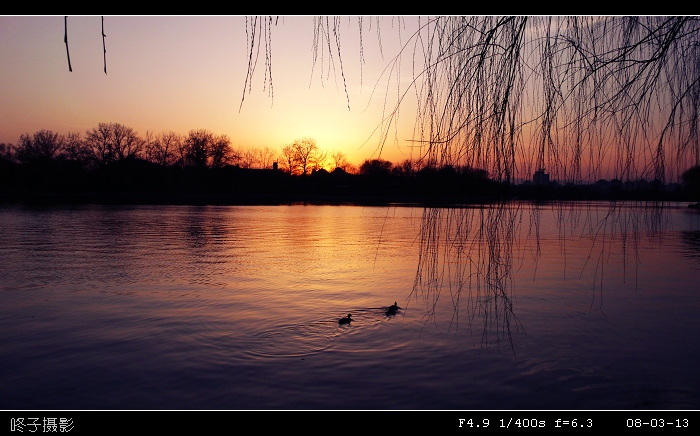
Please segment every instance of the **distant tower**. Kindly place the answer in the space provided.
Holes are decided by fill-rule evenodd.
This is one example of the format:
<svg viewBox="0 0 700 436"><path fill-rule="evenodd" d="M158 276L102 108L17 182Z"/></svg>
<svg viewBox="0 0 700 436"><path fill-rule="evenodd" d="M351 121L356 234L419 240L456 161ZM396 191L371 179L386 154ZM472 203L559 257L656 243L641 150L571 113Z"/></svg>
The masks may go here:
<svg viewBox="0 0 700 436"><path fill-rule="evenodd" d="M276 170L274 171L278 170L278 162L273 162L272 168L274 169L272 170Z"/></svg>
<svg viewBox="0 0 700 436"><path fill-rule="evenodd" d="M533 183L537 185L548 185L550 182L550 175L545 172L544 168L541 168L535 172L533 176Z"/></svg>

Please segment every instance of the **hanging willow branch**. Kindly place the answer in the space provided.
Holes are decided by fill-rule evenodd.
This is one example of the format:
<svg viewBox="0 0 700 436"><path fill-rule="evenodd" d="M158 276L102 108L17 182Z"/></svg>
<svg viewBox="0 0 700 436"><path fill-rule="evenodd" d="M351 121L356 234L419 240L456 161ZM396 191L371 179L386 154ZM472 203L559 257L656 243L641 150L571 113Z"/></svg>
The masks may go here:
<svg viewBox="0 0 700 436"><path fill-rule="evenodd" d="M336 55L338 59L338 66L343 82L344 91L346 95L348 110L350 110L350 101L341 54L340 23L340 19L336 17L333 20L332 27L328 17L315 17L313 27L314 32L313 41L312 75L318 61L318 55L321 54L320 63L321 76L323 75L324 65L323 67L324 53L327 53L328 59L327 63L326 80L330 75L332 70L335 74L336 68L334 58ZM331 32L334 35L331 42Z"/></svg>
<svg viewBox="0 0 700 436"><path fill-rule="evenodd" d="M103 16L101 17L102 21L102 33L103 51L104 71L105 74L107 74L106 63L106 53L105 38L106 36L104 32L104 18Z"/></svg>
<svg viewBox="0 0 700 436"><path fill-rule="evenodd" d="M70 58L68 43L67 32L67 16L64 16L64 42L66 46L67 58L68 62L69 72L72 72L72 68Z"/></svg>
<svg viewBox="0 0 700 436"><path fill-rule="evenodd" d="M72 69L68 44L67 31L67 16L64 16L64 42L66 46L66 50L69 70L69 72L72 72ZM102 35L103 49L103 53L104 73L107 74L106 63L106 46L105 41L106 35L104 31L104 16L101 17L102 30L101 35Z"/></svg>
<svg viewBox="0 0 700 436"><path fill-rule="evenodd" d="M626 180L645 178L674 181L685 168L700 161L698 130L700 97L700 19L693 17L481 17L433 17L422 23L401 51L413 61L415 70L411 86L417 97L416 137L410 139L420 146L422 157L428 165L466 165L487 170L491 177L508 182L531 176L536 169L544 168L561 182L594 181L607 175ZM403 88L396 98L395 108L383 121L382 132L397 122L398 110L408 90ZM392 62L394 70L402 62L400 53ZM381 147L387 135L380 135Z"/></svg>
<svg viewBox="0 0 700 436"><path fill-rule="evenodd" d="M246 92L252 92L252 79L256 69L260 51L261 41L264 46L265 56L264 90L266 88L272 101L274 95L273 91L272 72L272 25L276 26L278 22L278 17L273 21L272 17L246 17L246 30L248 53L248 64L244 87L239 110L241 109L244 101Z"/></svg>

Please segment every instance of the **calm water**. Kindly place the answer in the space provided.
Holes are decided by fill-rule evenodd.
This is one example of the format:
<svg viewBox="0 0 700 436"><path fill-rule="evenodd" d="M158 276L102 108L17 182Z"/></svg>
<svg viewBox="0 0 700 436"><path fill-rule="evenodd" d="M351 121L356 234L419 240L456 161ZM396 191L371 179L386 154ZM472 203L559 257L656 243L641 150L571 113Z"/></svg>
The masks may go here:
<svg viewBox="0 0 700 436"><path fill-rule="evenodd" d="M700 409L700 383L696 366L700 358L700 214L680 204L648 205L571 204L538 206L514 203L506 206L447 210L400 207L324 206L224 207L152 206L0 207L0 409ZM386 307L396 301L401 308L397 316L385 316ZM350 312L355 322L341 326L336 320Z"/></svg>

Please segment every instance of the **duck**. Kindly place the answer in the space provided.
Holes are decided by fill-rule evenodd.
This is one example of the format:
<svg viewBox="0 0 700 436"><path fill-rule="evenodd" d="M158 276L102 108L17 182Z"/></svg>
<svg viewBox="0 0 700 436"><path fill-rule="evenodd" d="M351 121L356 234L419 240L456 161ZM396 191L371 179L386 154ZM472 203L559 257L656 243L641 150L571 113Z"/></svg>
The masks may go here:
<svg viewBox="0 0 700 436"><path fill-rule="evenodd" d="M386 314L387 316L396 315L399 308L396 301L395 303L387 308Z"/></svg>
<svg viewBox="0 0 700 436"><path fill-rule="evenodd" d="M353 321L351 317L351 316L350 312L346 318L340 318L338 321L338 323L342 325L345 324L349 324Z"/></svg>

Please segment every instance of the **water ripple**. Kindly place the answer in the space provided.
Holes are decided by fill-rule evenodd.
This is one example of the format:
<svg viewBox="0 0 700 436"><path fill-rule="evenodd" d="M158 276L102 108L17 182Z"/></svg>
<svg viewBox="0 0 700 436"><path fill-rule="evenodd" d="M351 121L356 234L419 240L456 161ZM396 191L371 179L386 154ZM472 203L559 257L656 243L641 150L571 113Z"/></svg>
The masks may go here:
<svg viewBox="0 0 700 436"><path fill-rule="evenodd" d="M329 317L304 324L297 324L283 325L254 333L244 345L250 355L257 358L284 357L304 357L328 350L334 347L333 343L347 335L369 334L370 336L388 323L398 319L394 317L386 317L384 308L368 308L351 310L353 321L350 325L339 325L337 318ZM375 340L355 341L349 344L344 344L350 351L359 352L376 350L376 335ZM387 345L386 350L402 346L401 344Z"/></svg>

